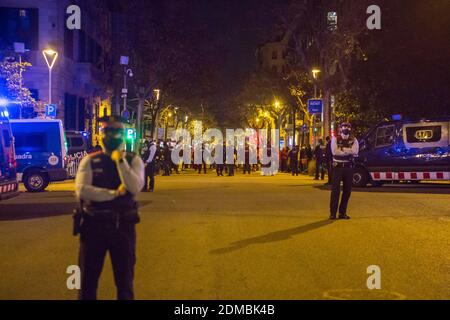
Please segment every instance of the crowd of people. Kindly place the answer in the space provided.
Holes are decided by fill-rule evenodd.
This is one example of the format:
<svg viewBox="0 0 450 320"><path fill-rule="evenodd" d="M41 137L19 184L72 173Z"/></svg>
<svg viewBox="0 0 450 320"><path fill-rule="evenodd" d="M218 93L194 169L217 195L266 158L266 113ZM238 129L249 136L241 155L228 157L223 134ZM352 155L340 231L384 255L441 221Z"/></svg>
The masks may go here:
<svg viewBox="0 0 450 320"><path fill-rule="evenodd" d="M145 164L146 168L146 185L143 191L153 191L154 187L154 178L156 175L169 176L190 170L201 174L205 174L209 171L214 171L219 176L234 176L236 172L240 171L244 174L251 174L258 171L264 171L264 167L258 159L258 164L251 164L250 159L250 150L248 145L245 146L245 163L237 164L237 152L235 149L233 154L234 164L227 163L226 152L226 145L223 146L223 164L211 164L207 163L203 160L201 164L194 164L174 163L171 156L173 151L174 145L171 141L155 140L148 139L143 142L140 152L141 157ZM291 148L286 146L280 150L279 159L279 172L290 173L294 176L301 174L309 174L308 168L315 167L315 180L324 180L326 172L328 176L328 182L325 184L330 184L330 180L328 172L330 172L332 160L331 147L331 138L327 137L325 143L321 138L313 150L309 144L301 147L297 145ZM202 144L202 152L208 147ZM311 166L312 160L315 160L315 166ZM214 148L210 154L214 157ZM194 150L192 150L192 159L194 159ZM182 157L182 151L180 151L180 157Z"/></svg>
<svg viewBox="0 0 450 320"><path fill-rule="evenodd" d="M330 177L332 158L333 160L331 149L331 141L330 137L326 137L326 141L324 143L323 139L319 139L317 144L314 149L309 144L305 146L301 147L298 145L294 146L292 149L286 146L280 152L280 171L286 173L290 173L294 176L298 176L300 174L308 174L311 162L315 159L315 176L314 180L325 180L325 172L328 176L328 180L326 184L330 184Z"/></svg>

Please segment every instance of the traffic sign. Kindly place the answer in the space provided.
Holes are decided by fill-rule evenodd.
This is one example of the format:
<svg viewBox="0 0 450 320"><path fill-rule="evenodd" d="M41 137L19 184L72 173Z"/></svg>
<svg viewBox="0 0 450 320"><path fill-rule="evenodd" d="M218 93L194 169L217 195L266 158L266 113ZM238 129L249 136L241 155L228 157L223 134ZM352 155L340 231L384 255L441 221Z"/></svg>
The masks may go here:
<svg viewBox="0 0 450 320"><path fill-rule="evenodd" d="M308 102L308 110L309 114L313 114L322 113L323 107L323 100L321 99L309 99Z"/></svg>
<svg viewBox="0 0 450 320"><path fill-rule="evenodd" d="M130 112L126 109L122 111L121 115L125 120L129 120L130 118Z"/></svg>
<svg viewBox="0 0 450 320"><path fill-rule="evenodd" d="M56 118L56 114L57 106L54 104L49 104L45 106L45 113L46 117L52 118Z"/></svg>

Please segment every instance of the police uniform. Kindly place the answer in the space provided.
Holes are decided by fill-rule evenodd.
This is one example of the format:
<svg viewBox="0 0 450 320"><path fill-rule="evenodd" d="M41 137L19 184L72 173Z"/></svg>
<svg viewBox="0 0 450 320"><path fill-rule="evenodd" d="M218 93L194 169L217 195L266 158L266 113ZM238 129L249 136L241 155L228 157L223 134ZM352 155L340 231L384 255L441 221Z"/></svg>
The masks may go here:
<svg viewBox="0 0 450 320"><path fill-rule="evenodd" d="M349 217L346 213L348 203L351 193L353 177L353 157L357 155L359 151L359 147L357 139L356 139L350 135L346 139L339 135L337 137L333 137L331 143L331 149L333 158L332 169L332 189L330 203L330 219L335 219L338 211L339 213L339 219L349 219ZM341 180L343 184L342 196L340 200L341 186Z"/></svg>
<svg viewBox="0 0 450 320"><path fill-rule="evenodd" d="M76 179L76 193L83 204L83 222L81 227L79 261L82 279L81 284L80 299L87 300L96 299L96 292L106 253L109 252L112 264L115 282L117 289L117 298L121 300L130 300L134 298L133 282L134 274L136 236L135 225L139 222L138 207L135 196L142 188L144 184L144 164L140 157L129 153L117 162L109 155L101 151L84 158L80 164ZM120 185L124 185L127 192L119 196L116 191Z"/></svg>
<svg viewBox="0 0 450 320"><path fill-rule="evenodd" d="M150 183L149 189L152 193L154 191L155 183L155 164L156 148L156 144L153 142L151 142L147 153L144 158L145 164L146 164L145 171L145 178L144 191L148 190L148 180Z"/></svg>

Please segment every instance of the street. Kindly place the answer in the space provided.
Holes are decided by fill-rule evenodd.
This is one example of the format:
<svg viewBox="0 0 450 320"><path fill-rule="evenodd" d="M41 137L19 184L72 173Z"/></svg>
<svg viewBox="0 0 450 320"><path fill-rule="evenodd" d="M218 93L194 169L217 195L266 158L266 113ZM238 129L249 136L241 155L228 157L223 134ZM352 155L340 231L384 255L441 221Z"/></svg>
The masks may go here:
<svg viewBox="0 0 450 320"><path fill-rule="evenodd" d="M136 299L450 299L450 184L396 185L353 190L348 213L353 219L346 221L328 221L328 207L330 191L322 183L305 176L293 177L287 173L265 178L254 172L251 176L243 176L240 171L235 177L217 177L212 173L201 175L190 173L156 178L156 193L142 193L139 197L142 221L138 226L137 262L135 276ZM51 184L47 192L39 194L23 193L18 197L0 204L0 299L77 299L77 291L66 289L67 266L77 265L78 239L72 236L72 211L76 204L73 194L73 182ZM99 287L99 299L115 299L115 290L110 262L107 258ZM381 289L368 290L366 283L368 277L367 268L371 265L378 265L381 271Z"/></svg>

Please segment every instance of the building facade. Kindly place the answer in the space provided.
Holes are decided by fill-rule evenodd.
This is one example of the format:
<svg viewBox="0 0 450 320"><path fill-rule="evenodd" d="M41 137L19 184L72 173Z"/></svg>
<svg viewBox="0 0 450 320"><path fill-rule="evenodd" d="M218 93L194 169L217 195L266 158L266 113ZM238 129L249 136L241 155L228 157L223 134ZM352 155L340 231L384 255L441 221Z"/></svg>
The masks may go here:
<svg viewBox="0 0 450 320"><path fill-rule="evenodd" d="M271 39L265 43L260 46L257 51L257 59L260 67L267 71L269 71L278 74L284 73L286 71L288 47L291 36L290 32L283 32L280 34L276 35Z"/></svg>
<svg viewBox="0 0 450 320"><path fill-rule="evenodd" d="M89 1L85 0L74 1L62 0L0 0L0 48L5 49L11 48L14 42L24 43L27 52L22 55L22 60L30 62L32 66L23 74L24 86L30 89L35 99L47 103L49 99L49 70L42 51L50 48L58 53L58 58L52 71L51 102L57 106L57 118L62 119L66 130L86 131L92 134L94 144L98 133L98 118L111 113L111 98L113 94L113 74L112 70L113 60L112 56L114 11L108 1L104 0ZM78 5L81 10L81 30L70 30L65 23L70 15L65 12L70 5Z"/></svg>

